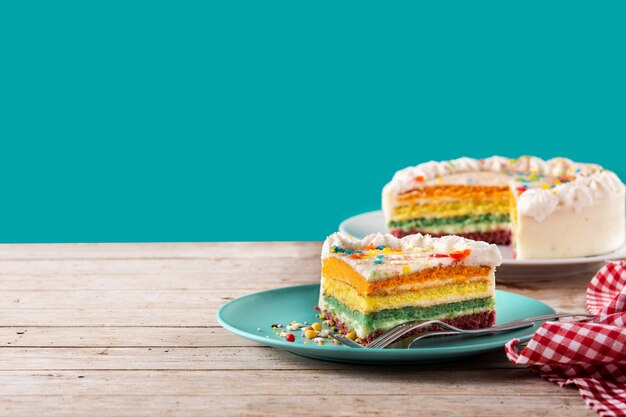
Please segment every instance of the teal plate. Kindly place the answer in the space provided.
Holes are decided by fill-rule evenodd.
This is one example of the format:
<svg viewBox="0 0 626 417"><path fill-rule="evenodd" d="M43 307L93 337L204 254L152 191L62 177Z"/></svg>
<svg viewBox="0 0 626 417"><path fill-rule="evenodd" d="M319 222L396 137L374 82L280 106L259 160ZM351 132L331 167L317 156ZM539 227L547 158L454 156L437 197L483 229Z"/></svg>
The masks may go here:
<svg viewBox="0 0 626 417"><path fill-rule="evenodd" d="M281 288L257 293L238 298L223 306L217 313L217 319L224 328L239 336L300 355L317 359L337 362L382 364L383 363L423 363L449 361L475 355L503 347L506 342L514 338L528 341L539 325L498 335L492 335L460 340L432 343L426 346L412 349L362 349L336 345L329 340L320 346L310 341L307 345L299 330L291 332L296 336L296 342L288 342L282 337L278 337L271 328L271 324L282 323L286 326L293 321L310 323L317 321L313 307L317 305L319 294L319 284ZM496 290L496 312L497 324L502 324L517 319L554 313L553 309L540 301L524 296Z"/></svg>

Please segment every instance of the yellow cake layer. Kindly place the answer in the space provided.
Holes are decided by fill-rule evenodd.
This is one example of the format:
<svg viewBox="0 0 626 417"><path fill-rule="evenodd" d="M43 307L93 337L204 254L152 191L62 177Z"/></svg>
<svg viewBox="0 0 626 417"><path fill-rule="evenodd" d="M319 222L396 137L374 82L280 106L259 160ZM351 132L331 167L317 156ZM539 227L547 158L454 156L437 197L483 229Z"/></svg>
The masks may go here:
<svg viewBox="0 0 626 417"><path fill-rule="evenodd" d="M456 264L446 267L429 268L409 274L369 282L349 265L341 259L331 257L323 259L322 266L322 277L334 279L345 282L353 287L359 295L382 295L401 290L411 290L447 284L467 282L470 278L479 279L489 279L493 270L487 266L469 266Z"/></svg>
<svg viewBox="0 0 626 417"><path fill-rule="evenodd" d="M509 200L484 200L479 202L473 201L450 201L448 202L399 206L394 209L393 220L405 220L422 217L427 218L442 218L484 214L505 215L510 213L510 204Z"/></svg>
<svg viewBox="0 0 626 417"><path fill-rule="evenodd" d="M427 288L416 291L404 291L396 294L360 296L356 289L347 283L330 278L323 278L322 283L322 291L324 295L331 296L350 308L366 314L387 309L394 309L412 306L425 307L434 305L461 301L492 296L494 289L489 279Z"/></svg>

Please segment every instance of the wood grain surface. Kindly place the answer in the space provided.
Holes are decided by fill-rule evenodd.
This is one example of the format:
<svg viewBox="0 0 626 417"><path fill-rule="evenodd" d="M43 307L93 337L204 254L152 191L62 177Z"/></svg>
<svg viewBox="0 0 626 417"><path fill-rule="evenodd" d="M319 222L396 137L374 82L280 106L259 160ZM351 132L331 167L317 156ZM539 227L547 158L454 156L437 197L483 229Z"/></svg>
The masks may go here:
<svg viewBox="0 0 626 417"><path fill-rule="evenodd" d="M0 245L0 414L6 416L272 416L276 415L359 416L431 415L436 416L596 416L585 407L576 390L559 388L508 362L502 350L457 362L423 366L360 366L318 361L259 345L230 334L217 325L215 314L219 306L239 296L261 290L319 281L321 242L248 243L98 244ZM498 288L534 297L561 311L584 310L584 291L590 278L589 272L567 277L498 279Z"/></svg>

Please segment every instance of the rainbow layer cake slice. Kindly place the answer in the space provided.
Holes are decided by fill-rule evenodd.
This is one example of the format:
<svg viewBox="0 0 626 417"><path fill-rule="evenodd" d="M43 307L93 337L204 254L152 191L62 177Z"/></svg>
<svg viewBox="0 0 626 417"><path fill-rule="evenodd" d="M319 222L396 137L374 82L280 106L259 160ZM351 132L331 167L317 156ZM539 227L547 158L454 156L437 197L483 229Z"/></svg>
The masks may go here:
<svg viewBox="0 0 626 417"><path fill-rule="evenodd" d="M462 328L471 329L489 327L495 323L495 267L501 263L501 255L495 245L454 236L447 236L439 238L418 234L399 239L390 234L371 234L360 240L342 233L335 233L326 239L322 251L322 268L319 307L343 332L354 331L365 345L382 332L406 321L440 319Z"/></svg>

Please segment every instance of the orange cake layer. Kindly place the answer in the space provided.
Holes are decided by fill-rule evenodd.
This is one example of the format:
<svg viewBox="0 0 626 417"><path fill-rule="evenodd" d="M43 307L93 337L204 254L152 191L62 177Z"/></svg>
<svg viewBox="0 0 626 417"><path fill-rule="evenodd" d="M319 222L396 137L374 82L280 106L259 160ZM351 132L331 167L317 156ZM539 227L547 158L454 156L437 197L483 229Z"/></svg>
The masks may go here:
<svg viewBox="0 0 626 417"><path fill-rule="evenodd" d="M464 282L471 278L476 278L483 277L488 280L492 268L488 266L475 266L455 265L448 267L441 267L425 269L418 272L386 279L368 282L362 275L357 272L346 263L339 259L332 257L323 259L322 268L322 277L342 281L354 287L361 296L367 295L386 294L396 290L398 286L402 285L419 284L426 284L430 281L435 285L441 285L438 281L443 280L450 284ZM411 290L410 286L407 290Z"/></svg>
<svg viewBox="0 0 626 417"><path fill-rule="evenodd" d="M410 190L397 195L397 201L401 202L408 201L419 198L452 198L465 199L469 196L476 198L508 198L510 193L510 188L507 186L479 186L457 185L439 185Z"/></svg>

